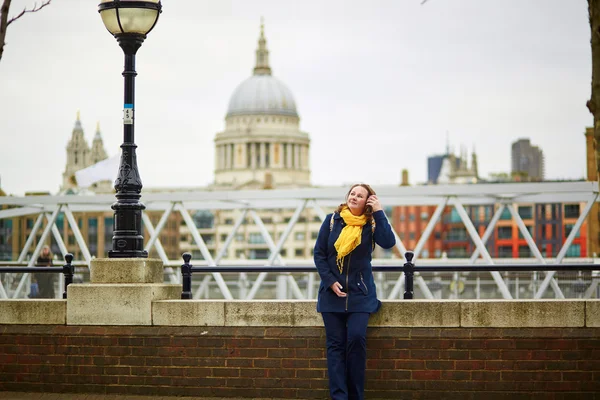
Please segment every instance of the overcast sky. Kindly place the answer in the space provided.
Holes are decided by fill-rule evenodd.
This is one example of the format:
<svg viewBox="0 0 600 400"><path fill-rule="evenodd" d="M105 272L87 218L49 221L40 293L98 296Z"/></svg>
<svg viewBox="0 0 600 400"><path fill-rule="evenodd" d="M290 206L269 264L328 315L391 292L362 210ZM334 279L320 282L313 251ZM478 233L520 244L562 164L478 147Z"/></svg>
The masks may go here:
<svg viewBox="0 0 600 400"><path fill-rule="evenodd" d="M585 128L594 122L585 105L590 94L591 52L586 0L427 0L391 0L355 1L345 0L263 1L165 0L159 21L138 52L136 87L136 140L140 173L145 187L199 187L214 181L214 135L224 128L224 118L233 89L252 74L261 16L265 18L265 31L273 74L292 90L301 119L300 128L310 134L312 182L318 186L360 181L376 184L399 184L402 169L408 169L413 185L427 180L427 156L445 152L447 135L454 152L477 150L480 176L510 171L511 142L527 137L545 153L547 179L580 179L585 177ZM98 121L108 154L119 154L122 141L123 54L115 39L106 31L97 11L98 0L54 0L51 5L10 25L0 69L0 186L9 194L21 195L28 191L59 191L66 162L66 149L79 109L86 139L91 144ZM35 3L30 0L13 0L10 17Z"/></svg>

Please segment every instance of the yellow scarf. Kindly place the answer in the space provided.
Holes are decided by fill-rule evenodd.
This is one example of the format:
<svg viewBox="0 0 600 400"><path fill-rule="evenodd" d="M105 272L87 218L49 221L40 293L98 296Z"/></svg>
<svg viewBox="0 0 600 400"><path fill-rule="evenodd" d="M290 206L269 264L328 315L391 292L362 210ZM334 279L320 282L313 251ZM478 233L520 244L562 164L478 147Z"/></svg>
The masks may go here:
<svg viewBox="0 0 600 400"><path fill-rule="evenodd" d="M354 216L346 205L340 213L340 214L346 224L340 234L334 245L337 252L336 263L341 274L343 270L343 263L344 257L354 250L357 246L361 244L362 229L366 222L366 215Z"/></svg>

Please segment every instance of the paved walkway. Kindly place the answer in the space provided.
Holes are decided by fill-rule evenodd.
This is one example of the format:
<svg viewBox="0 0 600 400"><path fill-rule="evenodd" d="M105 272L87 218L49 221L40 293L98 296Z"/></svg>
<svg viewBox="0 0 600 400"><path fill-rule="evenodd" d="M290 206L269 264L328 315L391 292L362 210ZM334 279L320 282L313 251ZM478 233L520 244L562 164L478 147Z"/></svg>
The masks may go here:
<svg viewBox="0 0 600 400"><path fill-rule="evenodd" d="M284 399L258 399L225 398L185 397L163 396L151 396L129 395L114 395L92 394L79 394L57 393L14 392L0 392L0 399L5 400L189 400L272 400L286 400Z"/></svg>

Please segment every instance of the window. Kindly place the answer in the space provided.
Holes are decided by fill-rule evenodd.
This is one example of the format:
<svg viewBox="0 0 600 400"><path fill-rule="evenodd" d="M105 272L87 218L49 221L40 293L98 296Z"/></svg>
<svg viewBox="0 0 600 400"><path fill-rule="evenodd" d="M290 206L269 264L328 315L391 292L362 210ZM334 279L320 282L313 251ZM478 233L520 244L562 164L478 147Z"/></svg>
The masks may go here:
<svg viewBox="0 0 600 400"><path fill-rule="evenodd" d="M565 207L565 218L578 218L580 213L580 208L579 204L567 204L563 207Z"/></svg>
<svg viewBox="0 0 600 400"><path fill-rule="evenodd" d="M295 240L297 241L301 241L305 239L305 233L303 232L296 232L295 235Z"/></svg>
<svg viewBox="0 0 600 400"><path fill-rule="evenodd" d="M236 250L235 254L236 258L240 258L245 259L246 257L245 250Z"/></svg>
<svg viewBox="0 0 600 400"><path fill-rule="evenodd" d="M318 232L317 231L313 231L312 233L311 231L311 238L312 240L316 240L318 236Z"/></svg>
<svg viewBox="0 0 600 400"><path fill-rule="evenodd" d="M440 238L441 240L441 232L437 231L439 232L434 232L434 238L439 240Z"/></svg>
<svg viewBox="0 0 600 400"><path fill-rule="evenodd" d="M215 243L214 242L214 235L212 234L201 234L202 239L207 245Z"/></svg>
<svg viewBox="0 0 600 400"><path fill-rule="evenodd" d="M512 239L512 228L510 227L499 227L498 230L498 238L501 239Z"/></svg>
<svg viewBox="0 0 600 400"><path fill-rule="evenodd" d="M188 241L188 237L187 235L184 235L180 236L180 241L182 242L186 242Z"/></svg>
<svg viewBox="0 0 600 400"><path fill-rule="evenodd" d="M434 256L435 258L439 258L441 257L441 253L442 253L441 249L436 249L434 252Z"/></svg>
<svg viewBox="0 0 600 400"><path fill-rule="evenodd" d="M112 241L113 231L114 221L114 217L105 217L104 222L105 227L104 232L104 240L105 244L104 247L104 251L105 253L112 249Z"/></svg>
<svg viewBox="0 0 600 400"><path fill-rule="evenodd" d="M573 229L574 225L572 224L566 224L565 227L565 236L568 237ZM579 238L580 236L580 231L578 230L575 236L575 238Z"/></svg>
<svg viewBox="0 0 600 400"><path fill-rule="evenodd" d="M484 221L486 221L486 222L491 220L493 212L493 206L484 206Z"/></svg>
<svg viewBox="0 0 600 400"><path fill-rule="evenodd" d="M448 258L465 258L467 257L467 253L466 248L460 247L453 247L455 248L450 248L448 251Z"/></svg>
<svg viewBox="0 0 600 400"><path fill-rule="evenodd" d="M273 222L273 218L271 217L264 217L263 219L262 217L263 224L272 224Z"/></svg>
<svg viewBox="0 0 600 400"><path fill-rule="evenodd" d="M519 246L519 250L518 257L521 258L525 258L532 257L532 253L530 248L528 247L530 246Z"/></svg>
<svg viewBox="0 0 600 400"><path fill-rule="evenodd" d="M233 225L234 223L232 218L226 218L224 222L225 225Z"/></svg>
<svg viewBox="0 0 600 400"><path fill-rule="evenodd" d="M533 227L531 226L526 226L527 229L532 238L533 238ZM519 228L518 233L518 237L519 239L523 239L524 237Z"/></svg>
<svg viewBox="0 0 600 400"><path fill-rule="evenodd" d="M501 258L512 258L512 246L499 246L498 249L498 257Z"/></svg>
<svg viewBox="0 0 600 400"><path fill-rule="evenodd" d="M304 257L304 249L297 249L299 248L295 249L295 256L298 257Z"/></svg>
<svg viewBox="0 0 600 400"><path fill-rule="evenodd" d="M415 221L415 215L411 213L409 216L409 220L411 221Z"/></svg>
<svg viewBox="0 0 600 400"><path fill-rule="evenodd" d="M512 216L508 207L505 207L502 212L501 216L500 217L501 220L511 220L512 218Z"/></svg>
<svg viewBox="0 0 600 400"><path fill-rule="evenodd" d="M523 219L532 219L533 217L533 210L531 206L519 206L518 208L518 212L519 216Z"/></svg>
<svg viewBox="0 0 600 400"><path fill-rule="evenodd" d="M269 250L265 249L253 249L249 251L249 259L267 259L269 256Z"/></svg>
<svg viewBox="0 0 600 400"><path fill-rule="evenodd" d="M410 240L414 240L415 238L415 234L414 232L410 232L409 234L409 238Z"/></svg>
<svg viewBox="0 0 600 400"><path fill-rule="evenodd" d="M453 207L448 218L448 222L460 222L462 221L456 209L454 208Z"/></svg>
<svg viewBox="0 0 600 400"><path fill-rule="evenodd" d="M426 212L421 212L421 220L423 221L427 221L429 218L429 214Z"/></svg>
<svg viewBox="0 0 600 400"><path fill-rule="evenodd" d="M400 221L405 221L405 216L404 214L400 214ZM600 220L600 217L599 218Z"/></svg>
<svg viewBox="0 0 600 400"><path fill-rule="evenodd" d="M451 228L449 232L448 233L448 240L466 240L466 229L464 228Z"/></svg>
<svg viewBox="0 0 600 400"><path fill-rule="evenodd" d="M254 232L249 234L249 243L252 244L263 244L267 242L265 240L261 233L257 232Z"/></svg>
<svg viewBox="0 0 600 400"><path fill-rule="evenodd" d="M579 244L571 244L566 253L566 257L580 257L581 255L581 249Z"/></svg>
<svg viewBox="0 0 600 400"><path fill-rule="evenodd" d="M243 242L245 241L245 237L243 233L237 233L235 236L236 243L237 242Z"/></svg>
<svg viewBox="0 0 600 400"><path fill-rule="evenodd" d="M420 257L423 258L429 258L429 251L426 249L424 249L421 253Z"/></svg>

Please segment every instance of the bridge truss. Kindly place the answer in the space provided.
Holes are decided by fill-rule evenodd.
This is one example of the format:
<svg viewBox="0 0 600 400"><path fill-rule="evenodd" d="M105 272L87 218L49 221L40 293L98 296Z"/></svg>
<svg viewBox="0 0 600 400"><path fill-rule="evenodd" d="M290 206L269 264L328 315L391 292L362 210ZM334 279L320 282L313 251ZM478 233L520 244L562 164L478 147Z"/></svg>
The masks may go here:
<svg viewBox="0 0 600 400"><path fill-rule="evenodd" d="M558 182L418 186L409 187L377 186L378 196L385 207L416 205L435 205L436 209L413 249L416 264L489 264L516 263L517 259L492 259L485 245L491 236L504 210L508 209L531 250L533 258L518 259L518 263L559 264L563 262L568 250L593 206L598 200L598 183L583 182ZM326 187L286 190L211 191L199 190L143 193L142 201L148 211L163 212L155 227L146 213L142 214L144 225L149 233L146 250L155 249L165 266L165 278L172 283L181 283L179 267L183 261L169 259L159 239L169 216L176 211L180 214L204 260L192 260L194 265L226 266L231 265L313 265L312 259L287 259L281 255L282 248L306 208L312 208L321 220L343 200L347 187ZM598 297L600 275L597 270L584 280L575 270L567 279L560 279L556 271L541 276L534 272L518 276L493 272L445 276L438 274L430 276L416 275L415 280L417 297L431 299L445 296L457 298L463 296L481 298L484 291L489 296L510 299L522 296L538 299L551 297L565 298L565 288L578 288L569 297L591 298ZM47 238L53 236L63 256L68 252L56 223L59 213L65 214L83 258L74 264L85 270L93 259L74 216L80 212L110 212L110 206L114 201L114 195L88 195L0 197L0 205L12 207L0 211L0 219L28 216L38 216L17 259L4 264L33 266ZM279 298L315 299L319 280L317 273L272 275L263 271L255 275L243 273L214 273L201 276L195 281L194 298L249 299L271 297ZM585 203L574 226L556 257L544 258L514 206L521 204ZM468 259L418 258L447 206L454 207L476 248ZM241 210L225 242L213 258L190 213L194 210ZM233 260L224 258L238 230L248 216L254 221L270 251L268 260ZM379 298L397 299L402 297L404 279L401 273L376 272ZM275 210L295 210L276 243L259 215L264 209ZM4 279L0 279L0 298L23 298L29 275L4 274ZM484 234L480 237L464 206L498 205ZM401 265L405 259L373 259L373 265ZM396 248L402 256L407 250L396 231ZM596 263L595 259L589 258L569 258L569 262ZM40 230L42 234L29 259L28 254ZM42 230L43 220L48 222Z"/></svg>

